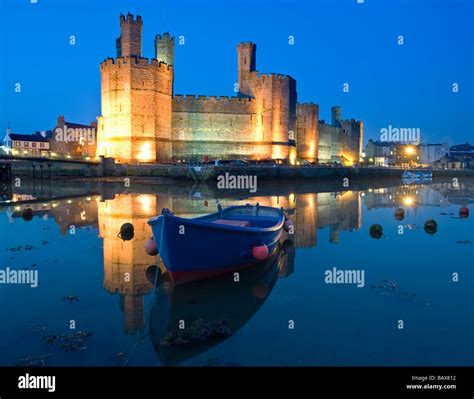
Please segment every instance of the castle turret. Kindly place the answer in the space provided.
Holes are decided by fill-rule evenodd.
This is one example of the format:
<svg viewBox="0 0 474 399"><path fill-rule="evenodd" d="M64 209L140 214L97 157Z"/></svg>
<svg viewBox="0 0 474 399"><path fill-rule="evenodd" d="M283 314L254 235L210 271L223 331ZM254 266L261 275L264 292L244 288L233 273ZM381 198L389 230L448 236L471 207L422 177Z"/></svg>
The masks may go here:
<svg viewBox="0 0 474 399"><path fill-rule="evenodd" d="M102 115L99 119L96 156L112 157L123 162L168 162L171 158L172 149L171 138L172 103L173 81L174 74L172 66L154 59L150 60L141 57L141 40L142 20L140 16L134 17L130 14L120 17L121 38L116 43L119 56L115 59L110 58L101 63L101 101Z"/></svg>
<svg viewBox="0 0 474 399"><path fill-rule="evenodd" d="M174 65L174 43L175 39L167 32L162 35L156 35L154 43L155 51L155 58L159 61L171 66Z"/></svg>
<svg viewBox="0 0 474 399"><path fill-rule="evenodd" d="M331 125L337 127L341 127L342 117L342 110L341 106L333 106L331 109Z"/></svg>
<svg viewBox="0 0 474 399"><path fill-rule="evenodd" d="M135 20L132 14L128 13L126 16L121 14L120 17L120 24L121 36L116 41L117 57L123 57L136 56L141 57L142 39L142 21L141 16L137 16Z"/></svg>
<svg viewBox="0 0 474 399"><path fill-rule="evenodd" d="M250 72L256 71L256 44L249 42L244 43L239 43L238 48L238 79L239 93L248 96L252 96L251 83L251 76Z"/></svg>

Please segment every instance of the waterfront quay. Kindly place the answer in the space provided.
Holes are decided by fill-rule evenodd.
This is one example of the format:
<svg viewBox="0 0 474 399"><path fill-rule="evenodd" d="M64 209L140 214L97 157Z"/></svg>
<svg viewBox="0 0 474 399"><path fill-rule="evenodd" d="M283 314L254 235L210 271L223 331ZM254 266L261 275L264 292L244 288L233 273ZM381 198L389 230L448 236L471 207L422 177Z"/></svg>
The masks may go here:
<svg viewBox="0 0 474 399"><path fill-rule="evenodd" d="M277 179L290 180L308 180L345 179L380 179L384 178L401 179L403 172L411 169L395 167L357 166L340 166L302 165L298 166L282 165L244 165L184 164L118 163L112 158L102 158L97 162L74 162L70 160L51 162L47 160L18 159L16 160L0 159L0 163L8 165L11 170L9 177L26 176L36 178L79 177L103 178L112 177L149 177L196 181L212 181L225 174L237 176L243 175L256 176L260 180L273 180ZM434 178L474 177L474 170L436 169L424 169L432 172Z"/></svg>

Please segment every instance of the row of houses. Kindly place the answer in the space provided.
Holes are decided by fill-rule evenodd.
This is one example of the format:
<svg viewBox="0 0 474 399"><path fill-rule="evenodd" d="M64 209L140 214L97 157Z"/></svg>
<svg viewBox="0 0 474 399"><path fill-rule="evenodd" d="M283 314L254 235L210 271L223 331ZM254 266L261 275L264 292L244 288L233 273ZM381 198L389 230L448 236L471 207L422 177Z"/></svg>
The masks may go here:
<svg viewBox="0 0 474 399"><path fill-rule="evenodd" d="M456 145L449 147L447 143L425 144L410 144L393 142L375 141L371 139L366 145L364 155L363 153L364 162L369 165L375 165L388 167L393 166L428 167L440 169L459 169L474 168L474 146L468 143Z"/></svg>
<svg viewBox="0 0 474 399"><path fill-rule="evenodd" d="M21 156L46 157L64 156L77 157L95 157L96 153L96 139L97 123L93 122L89 125L80 124L72 122L66 121L64 115L58 117L56 125L53 129L34 133L35 134L20 134L12 132L10 128L8 128L2 143L2 148L3 152L10 155Z"/></svg>

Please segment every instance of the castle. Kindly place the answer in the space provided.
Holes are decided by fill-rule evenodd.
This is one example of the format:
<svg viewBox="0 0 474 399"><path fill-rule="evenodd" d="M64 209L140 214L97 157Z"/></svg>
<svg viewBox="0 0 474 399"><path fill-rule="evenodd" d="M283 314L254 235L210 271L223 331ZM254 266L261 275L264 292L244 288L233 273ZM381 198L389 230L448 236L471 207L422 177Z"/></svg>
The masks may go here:
<svg viewBox="0 0 474 399"><path fill-rule="evenodd" d="M169 162L178 160L201 161L207 157L215 159L252 159L259 160L276 159L285 160L292 164L300 161L319 162L333 162L338 159L350 163L359 161L363 132L362 121L342 120L340 107L332 107L332 121L330 125L319 120L319 106L312 103L297 103L296 81L292 77L279 74L261 74L256 69L256 44L248 42L238 44L238 95L234 97L199 96L174 94L173 88L174 74L174 38L167 33L155 36L155 57L151 60L142 57L142 17L129 14L120 16L121 35L116 41L117 58L108 58L100 65L101 77L102 114L98 121L97 144L97 156L112 157L121 162Z"/></svg>

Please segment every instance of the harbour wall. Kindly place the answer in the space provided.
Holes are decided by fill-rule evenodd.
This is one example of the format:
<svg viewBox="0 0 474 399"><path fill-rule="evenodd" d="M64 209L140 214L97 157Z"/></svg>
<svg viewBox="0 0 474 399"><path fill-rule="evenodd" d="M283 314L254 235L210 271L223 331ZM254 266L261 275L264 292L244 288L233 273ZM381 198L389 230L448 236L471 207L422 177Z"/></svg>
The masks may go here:
<svg viewBox="0 0 474 399"><path fill-rule="evenodd" d="M350 179L400 179L405 169L366 167L335 167L313 166L290 166L256 165L238 166L226 165L216 166L212 165L128 164L115 163L112 158L105 158L98 163L41 162L29 161L11 161L11 176L27 176L39 178L60 177L89 177L93 178L112 177L153 177L197 181L211 181L224 174L257 176L261 180L273 180L277 179L290 180L320 180L349 178ZM432 170L433 178L447 178L474 177L474 170Z"/></svg>

